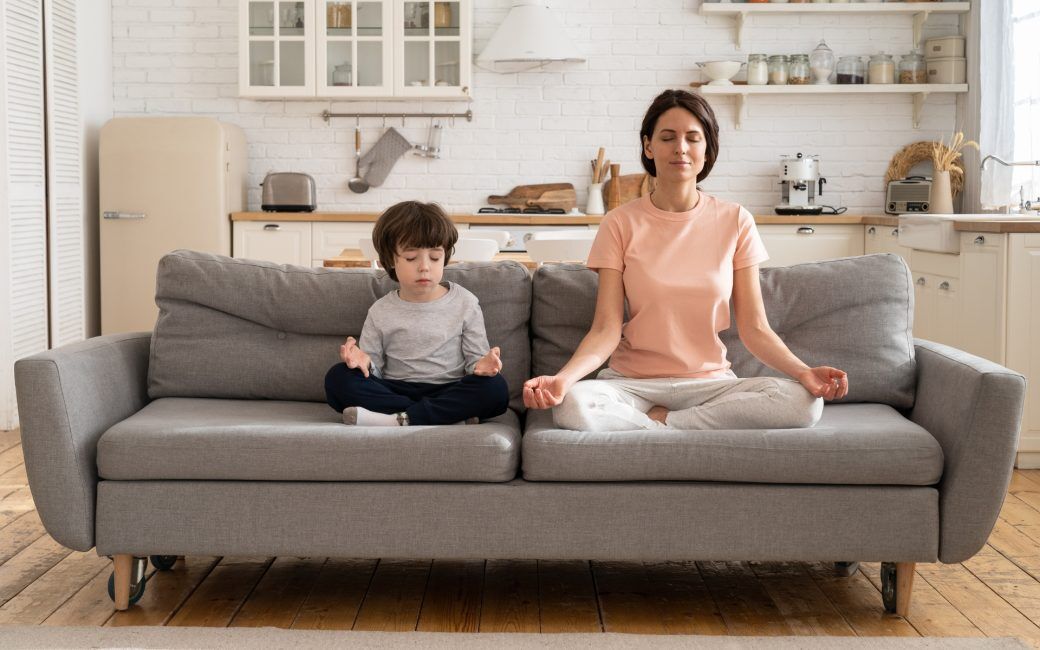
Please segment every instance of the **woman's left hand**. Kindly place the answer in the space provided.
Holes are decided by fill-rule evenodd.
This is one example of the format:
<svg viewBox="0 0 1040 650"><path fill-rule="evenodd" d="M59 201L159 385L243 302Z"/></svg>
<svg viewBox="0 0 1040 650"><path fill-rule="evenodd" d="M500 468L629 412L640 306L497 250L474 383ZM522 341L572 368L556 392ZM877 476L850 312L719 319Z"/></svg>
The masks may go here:
<svg viewBox="0 0 1040 650"><path fill-rule="evenodd" d="M826 400L840 399L846 396L848 392L848 380L845 372L835 368L826 366L821 366L807 369L797 376L797 380L815 397L822 397Z"/></svg>

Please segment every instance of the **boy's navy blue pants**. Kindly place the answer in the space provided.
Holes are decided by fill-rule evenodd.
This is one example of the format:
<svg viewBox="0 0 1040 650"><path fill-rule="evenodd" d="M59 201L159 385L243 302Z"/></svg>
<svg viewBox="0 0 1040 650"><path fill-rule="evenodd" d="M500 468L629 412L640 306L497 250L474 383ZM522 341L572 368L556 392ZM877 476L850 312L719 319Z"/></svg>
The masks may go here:
<svg viewBox="0 0 1040 650"><path fill-rule="evenodd" d="M347 407L361 407L379 413L407 413L411 425L433 425L458 423L472 417L487 419L505 413L509 399L507 383L500 374L490 377L469 374L458 381L440 384L423 383L380 378L370 375L367 379L360 370L348 368L345 363L338 363L330 369L325 378L326 397L329 405L340 413Z"/></svg>

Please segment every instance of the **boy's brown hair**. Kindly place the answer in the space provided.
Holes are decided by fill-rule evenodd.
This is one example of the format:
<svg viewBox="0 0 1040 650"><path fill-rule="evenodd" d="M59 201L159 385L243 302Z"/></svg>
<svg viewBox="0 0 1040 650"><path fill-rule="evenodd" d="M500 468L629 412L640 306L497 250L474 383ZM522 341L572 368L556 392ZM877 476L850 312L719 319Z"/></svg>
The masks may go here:
<svg viewBox="0 0 1040 650"><path fill-rule="evenodd" d="M444 260L445 266L449 262L453 248L458 239L458 233L454 225L440 206L434 203L424 203L416 201L405 201L391 206L378 219L373 231L373 243L379 256L380 264L394 281L398 280L394 266L394 262L397 251L409 248L443 248L445 253Z"/></svg>

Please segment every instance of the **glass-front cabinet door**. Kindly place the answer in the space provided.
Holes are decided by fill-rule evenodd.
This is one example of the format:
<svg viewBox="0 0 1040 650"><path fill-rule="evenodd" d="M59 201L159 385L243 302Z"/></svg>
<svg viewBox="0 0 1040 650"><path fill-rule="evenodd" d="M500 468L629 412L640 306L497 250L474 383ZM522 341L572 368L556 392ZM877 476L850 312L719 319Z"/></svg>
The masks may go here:
<svg viewBox="0 0 1040 650"><path fill-rule="evenodd" d="M393 33L393 0L319 0L317 20L318 27L317 52L317 96L322 97L390 97L393 93Z"/></svg>
<svg viewBox="0 0 1040 650"><path fill-rule="evenodd" d="M472 35L471 24L471 0L395 0L396 7L395 95L407 97L450 97L469 98L470 92Z"/></svg>
<svg viewBox="0 0 1040 650"><path fill-rule="evenodd" d="M239 79L240 95L247 97L295 97L314 96L314 0L245 0L240 13L240 60Z"/></svg>

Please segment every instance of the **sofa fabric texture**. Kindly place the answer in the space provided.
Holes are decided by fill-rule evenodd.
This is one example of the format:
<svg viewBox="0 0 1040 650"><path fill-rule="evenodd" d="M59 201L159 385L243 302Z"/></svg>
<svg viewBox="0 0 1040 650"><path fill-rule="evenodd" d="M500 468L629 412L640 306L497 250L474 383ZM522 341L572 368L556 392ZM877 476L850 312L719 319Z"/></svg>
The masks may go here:
<svg viewBox="0 0 1040 650"><path fill-rule="evenodd" d="M898 255L882 254L760 270L760 278L767 317L772 327L793 353L810 366L830 365L848 372L850 388L843 402L874 402L905 409L913 405L916 374L912 333L913 287L909 270ZM533 279L534 293L531 322L534 375L554 374L565 364L592 323L598 279L596 272L579 265L548 265L539 267ZM719 334L737 377L783 376L752 357L740 341L733 316L730 327Z"/></svg>
<svg viewBox="0 0 1040 650"><path fill-rule="evenodd" d="M521 436L518 416L511 411L479 425L392 427L344 427L341 416L323 403L185 398L161 398L109 429L97 444L98 471L103 480L139 480L380 481L509 481L517 476Z"/></svg>
<svg viewBox="0 0 1040 650"><path fill-rule="evenodd" d="M537 481L637 481L654 480L847 485L935 485L943 474L943 452L938 442L923 428L907 419L891 407L879 404L841 404L825 406L821 420L810 429L688 431L665 429L609 432L561 430L555 427L549 411L528 411L522 450L523 478Z"/></svg>
<svg viewBox="0 0 1040 650"><path fill-rule="evenodd" d="M148 397L188 397L287 400L325 402L324 377L329 368L339 360L338 347L348 335L358 338L370 305L397 286L382 270L308 268L181 250L163 256L158 266L156 302L160 310L153 336L148 376ZM530 376L530 347L528 331L531 291L526 269L518 263L458 263L445 268L444 279L458 283L476 295L483 313L490 346L501 346L504 367L502 373L509 386L512 407L522 410L521 383Z"/></svg>

